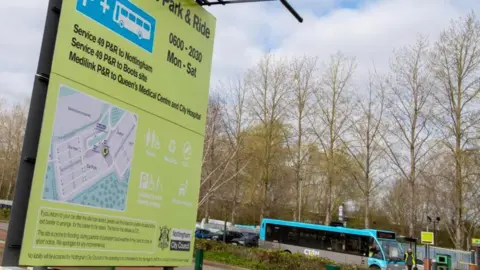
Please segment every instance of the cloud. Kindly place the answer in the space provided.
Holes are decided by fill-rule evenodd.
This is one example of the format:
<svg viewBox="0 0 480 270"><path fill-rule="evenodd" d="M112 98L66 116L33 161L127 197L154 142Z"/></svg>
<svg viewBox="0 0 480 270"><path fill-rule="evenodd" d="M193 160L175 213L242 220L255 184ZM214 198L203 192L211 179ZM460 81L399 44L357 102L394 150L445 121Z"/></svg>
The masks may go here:
<svg viewBox="0 0 480 270"><path fill-rule="evenodd" d="M35 72L38 60L46 13L47 1L29 0L20 0L16 1L7 1L0 6L0 25L2 25L0 44L0 97L4 98L11 103L23 101L30 96L33 84Z"/></svg>
<svg viewBox="0 0 480 270"><path fill-rule="evenodd" d="M336 1L289 1L295 4L305 20L302 24L297 23L291 15L286 10L279 8L271 9L276 3L261 5L245 5L240 14L237 7L229 6L209 9L217 17L218 31L212 77L212 85L217 80L222 80L229 76L229 70L224 68L226 59L232 56L239 59L237 48L242 47L247 51L264 51L264 40L256 36L260 35L275 41L272 49L278 54L286 56L300 56L307 55L318 56L320 60L327 60L329 55L341 51L350 56L356 57L359 64L357 77L364 77L374 62L377 69L385 71L388 67L388 62L392 54L393 49L413 43L420 34L435 40L443 29L448 26L451 20L466 15L471 9L480 15L480 2L476 0L421 0L394 0L358 1L354 4L352 0ZM248 68L260 56L246 54L243 60L236 63L236 70L242 71ZM231 32L226 39L221 32L225 26L231 29L237 29L238 36ZM248 16L245 9L249 9L255 16ZM250 18L247 24L242 21L246 18ZM231 43L235 43L235 48L231 48ZM269 31L258 32L265 29Z"/></svg>
<svg viewBox="0 0 480 270"><path fill-rule="evenodd" d="M26 72L0 72L0 88L1 92L0 98L5 98L9 103L16 102L21 102L30 97L34 79L33 75ZM25 91L19 91L19 89L23 89Z"/></svg>
<svg viewBox="0 0 480 270"><path fill-rule="evenodd" d="M414 42L418 34L426 35L433 39L437 38L441 30L448 26L450 20L464 15L473 10L480 14L480 1L476 0L321 0L290 0L305 19L304 23L299 24L279 2L273 2L214 6L206 8L217 18L216 36L211 83L212 88L220 81L241 74L259 60L266 51L270 50L284 56L314 55L325 61L330 54L340 50L346 54L357 58L359 65L357 76L363 77L374 61L378 69L386 70L393 49ZM20 100L30 95L39 52L48 0L17 0L5 2L0 8L0 24L14 27L2 27L2 37L13 37L0 39L0 94L14 101Z"/></svg>

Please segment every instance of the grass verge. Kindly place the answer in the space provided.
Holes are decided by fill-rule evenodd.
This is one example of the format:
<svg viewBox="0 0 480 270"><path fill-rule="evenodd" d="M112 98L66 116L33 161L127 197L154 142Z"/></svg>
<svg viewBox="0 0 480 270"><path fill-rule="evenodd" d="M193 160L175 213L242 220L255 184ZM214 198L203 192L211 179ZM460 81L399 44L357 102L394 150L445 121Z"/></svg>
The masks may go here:
<svg viewBox="0 0 480 270"><path fill-rule="evenodd" d="M251 269L266 270L289 270L293 269L312 270L319 270L326 269L326 265L336 265L342 270L346 270L363 269L358 265L347 265L339 264L328 259L315 257L309 257L299 254L292 254L277 250L269 250L258 248L248 248L225 244L221 242L201 240L196 240L196 249L200 248L204 250L204 259L229 265Z"/></svg>

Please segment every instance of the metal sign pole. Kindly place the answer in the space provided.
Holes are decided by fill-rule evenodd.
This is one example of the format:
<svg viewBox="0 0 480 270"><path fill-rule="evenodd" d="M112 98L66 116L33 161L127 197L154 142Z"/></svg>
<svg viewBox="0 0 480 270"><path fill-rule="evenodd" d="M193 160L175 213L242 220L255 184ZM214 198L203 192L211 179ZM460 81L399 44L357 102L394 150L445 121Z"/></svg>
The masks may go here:
<svg viewBox="0 0 480 270"><path fill-rule="evenodd" d="M36 158L44 111L49 76L51 69L53 55L59 20L59 14L62 2L61 0L49 0L48 8L39 60L32 93L24 140L16 183L16 185L11 214L3 257L2 265L7 266L18 266L21 246L22 242L28 205Z"/></svg>

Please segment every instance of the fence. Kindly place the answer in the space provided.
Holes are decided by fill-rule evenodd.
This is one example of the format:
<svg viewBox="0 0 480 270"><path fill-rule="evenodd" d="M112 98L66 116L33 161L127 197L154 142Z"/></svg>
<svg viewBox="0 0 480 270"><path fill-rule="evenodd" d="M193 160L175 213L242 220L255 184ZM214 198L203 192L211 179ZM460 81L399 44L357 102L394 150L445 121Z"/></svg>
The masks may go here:
<svg viewBox="0 0 480 270"><path fill-rule="evenodd" d="M429 258L434 258L437 254L441 254L450 255L452 260L452 268L462 270L469 270L469 264L471 261L471 252L458 250L450 249L435 247L430 247ZM426 257L425 248L426 247L418 245L417 250L416 258L423 260ZM404 244L404 250L407 250L409 246L408 244Z"/></svg>

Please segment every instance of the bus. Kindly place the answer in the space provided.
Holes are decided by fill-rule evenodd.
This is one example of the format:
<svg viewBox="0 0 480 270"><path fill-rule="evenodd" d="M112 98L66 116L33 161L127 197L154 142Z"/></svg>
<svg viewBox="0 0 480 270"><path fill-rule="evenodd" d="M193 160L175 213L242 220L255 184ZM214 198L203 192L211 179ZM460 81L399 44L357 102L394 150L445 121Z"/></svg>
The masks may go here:
<svg viewBox="0 0 480 270"><path fill-rule="evenodd" d="M128 30L137 35L139 39L144 39L149 40L151 37L151 24L144 19L140 16L122 4L117 1L115 5L114 14L114 19L113 17L114 22L118 23L120 27Z"/></svg>
<svg viewBox="0 0 480 270"><path fill-rule="evenodd" d="M333 226L329 226L297 222L269 219L263 219L260 228L260 237L259 246L268 249L279 249L291 253L300 253L309 256L316 256L330 259L340 263L354 264L366 266L372 269L387 269L404 268L403 253L402 245L398 243L394 232L368 229L356 229Z"/></svg>

